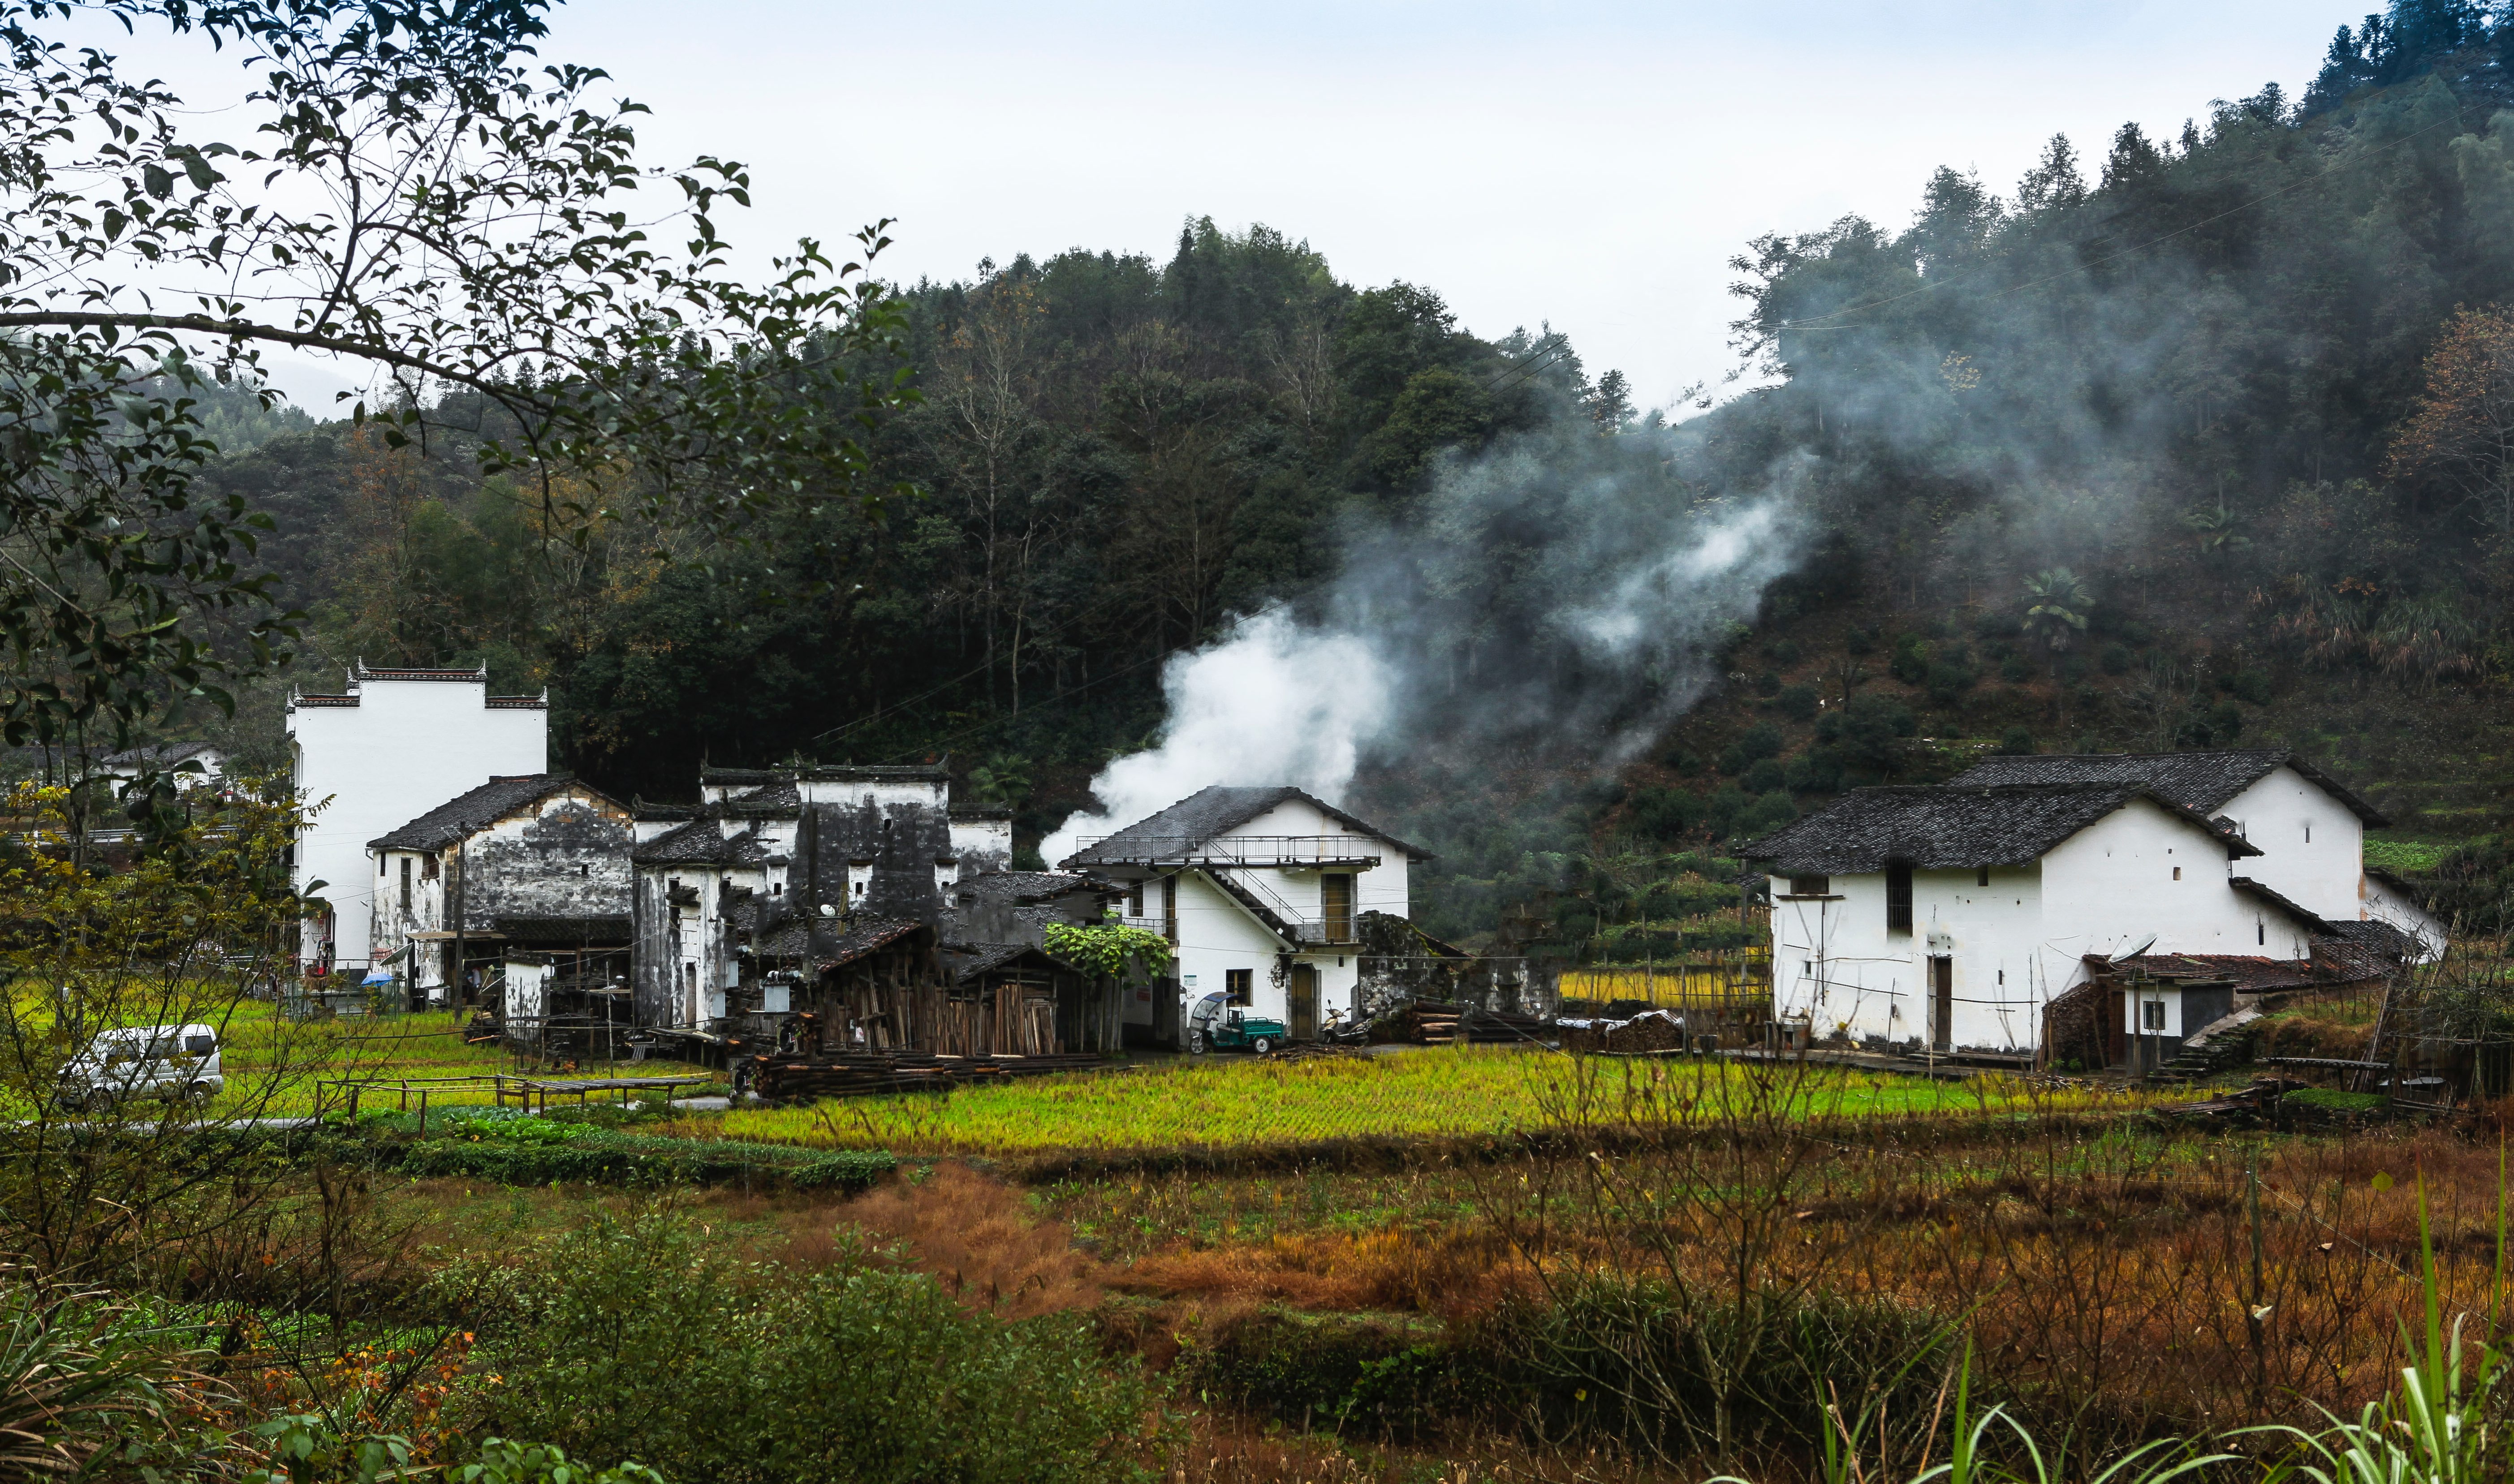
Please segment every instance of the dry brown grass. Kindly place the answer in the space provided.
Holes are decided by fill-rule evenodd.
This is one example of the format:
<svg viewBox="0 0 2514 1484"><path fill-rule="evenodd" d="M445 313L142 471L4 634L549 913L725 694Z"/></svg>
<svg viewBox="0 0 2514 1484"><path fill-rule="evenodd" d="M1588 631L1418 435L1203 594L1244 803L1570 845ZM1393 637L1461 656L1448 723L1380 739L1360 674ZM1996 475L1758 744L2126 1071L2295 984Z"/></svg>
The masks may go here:
<svg viewBox="0 0 2514 1484"><path fill-rule="evenodd" d="M920 1179L894 1180L836 1210L836 1220L901 1245L912 1267L934 1275L967 1302L986 1304L1008 1318L1093 1307L1104 1296L1106 1275L1098 1262L1075 1248L1071 1232L1062 1223L1036 1218L1022 1191L958 1163L942 1163ZM825 1227L818 1246L798 1238L796 1261L809 1262L835 1239L834 1230Z"/></svg>
<svg viewBox="0 0 2514 1484"><path fill-rule="evenodd" d="M1280 1303L1308 1309L1341 1311L1400 1310L1458 1317L1486 1309L1523 1281L1500 1233L1482 1224L1406 1224L1360 1232L1282 1233L1253 1245L1165 1251L1136 1261L1111 1283L1122 1291L1167 1298Z"/></svg>

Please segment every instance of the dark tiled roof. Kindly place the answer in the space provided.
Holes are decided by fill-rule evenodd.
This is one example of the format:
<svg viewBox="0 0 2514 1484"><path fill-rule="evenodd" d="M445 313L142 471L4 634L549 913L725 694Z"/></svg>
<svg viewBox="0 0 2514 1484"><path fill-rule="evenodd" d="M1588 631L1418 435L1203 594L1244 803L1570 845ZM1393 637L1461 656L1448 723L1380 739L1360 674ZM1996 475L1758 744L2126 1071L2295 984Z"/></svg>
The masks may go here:
<svg viewBox="0 0 2514 1484"><path fill-rule="evenodd" d="M1023 943L1001 944L965 944L972 956L959 963L953 972L954 982L964 983L983 975L998 970L1034 954L1051 968L1068 972L1083 972L1034 945Z"/></svg>
<svg viewBox="0 0 2514 1484"><path fill-rule="evenodd" d="M1122 864L1174 859L1289 800L1301 799L1335 820L1422 860L1434 859L1431 853L1394 837L1379 828L1298 788L1285 785L1260 786L1212 785L1137 822L1059 862L1063 866Z"/></svg>
<svg viewBox="0 0 2514 1484"><path fill-rule="evenodd" d="M536 802L564 787L581 787L601 797L597 791L565 774L543 774L498 778L440 805L392 831L368 842L371 849L434 851L449 846L514 811Z"/></svg>
<svg viewBox="0 0 2514 1484"><path fill-rule="evenodd" d="M218 750L212 742L194 741L167 742L140 746L113 753L101 760L104 767L169 767Z"/></svg>
<svg viewBox="0 0 2514 1484"><path fill-rule="evenodd" d="M949 806L949 818L957 821L1010 821L1014 812L1009 806L979 802L975 803L953 803Z"/></svg>
<svg viewBox="0 0 2514 1484"><path fill-rule="evenodd" d="M690 822L633 848L631 862L640 864L697 863L736 865L764 865L773 852L753 829L726 836L715 819L701 819Z"/></svg>
<svg viewBox="0 0 2514 1484"><path fill-rule="evenodd" d="M2415 961L2425 950L2424 945L2413 936L2391 923L2381 920L2335 921L2330 925L2332 936L2363 950L2389 960L2396 965Z"/></svg>
<svg viewBox="0 0 2514 1484"><path fill-rule="evenodd" d="M1818 814L1798 822L1743 848L1748 859L1769 862L1778 873L1853 874L1881 871L1892 862L1921 870L2026 864L2136 798L2144 797L2220 841L2231 856L2259 855L2258 849L2214 829L2202 816L2142 786L2129 783L2079 782L1975 787L1950 785L1861 788L1846 794Z"/></svg>
<svg viewBox="0 0 2514 1484"><path fill-rule="evenodd" d="M2229 885L2239 892L2252 897L2280 910L2311 933L2320 935L2332 933L2334 925L2330 921L2292 902L2265 885L2246 877L2235 876L2229 878Z"/></svg>
<svg viewBox="0 0 2514 1484"><path fill-rule="evenodd" d="M494 930L511 942L554 946L626 944L631 940L630 918L622 915L563 918L500 916L494 919Z"/></svg>
<svg viewBox="0 0 2514 1484"><path fill-rule="evenodd" d="M772 769L702 768L701 783L711 785L765 784L802 781L825 782L941 782L949 779L949 768L937 765L866 766L796 765Z"/></svg>
<svg viewBox="0 0 2514 1484"><path fill-rule="evenodd" d="M824 971L842 966L917 934L931 935L932 930L916 920L859 917L851 922L846 931L831 946L831 952L818 960L817 967Z"/></svg>
<svg viewBox="0 0 2514 1484"><path fill-rule="evenodd" d="M546 709L547 704L547 697L539 696L485 697L484 705L493 708Z"/></svg>
<svg viewBox="0 0 2514 1484"><path fill-rule="evenodd" d="M1030 903L1043 902L1078 892L1092 892L1109 896L1121 895L1125 889L1106 879L1082 873L1034 871L990 871L956 882L952 889L957 894L974 896L984 900Z"/></svg>
<svg viewBox="0 0 2514 1484"><path fill-rule="evenodd" d="M2088 955L2088 963L2097 970L2108 966L2120 976L2143 973L2152 980L2229 982L2241 992L2257 993L2302 988L2342 982L2326 973L2317 973L2311 962L2248 955L2143 954L2107 960L2099 955Z"/></svg>
<svg viewBox="0 0 2514 1484"><path fill-rule="evenodd" d="M791 781L780 781L727 797L711 807L711 812L730 818L791 818L798 814L801 806L799 790Z"/></svg>
<svg viewBox="0 0 2514 1484"><path fill-rule="evenodd" d="M2417 882L2381 866L2368 865L2364 867L2366 875L2386 887L2406 897L2423 908L2428 904L2429 890Z"/></svg>
<svg viewBox="0 0 2514 1484"><path fill-rule="evenodd" d="M2081 754L1986 757L1950 782L1948 786L2075 782L2139 783L2202 815L2215 815L2230 799L2278 767L2289 766L2329 793L2370 826L2380 827L2389 822L2363 800L2291 751L2273 748L2144 754Z"/></svg>
<svg viewBox="0 0 2514 1484"><path fill-rule="evenodd" d="M361 659L356 664L351 676L355 680L473 682L486 683L487 672L485 665L466 668L402 667L376 668L367 666Z"/></svg>
<svg viewBox="0 0 2514 1484"><path fill-rule="evenodd" d="M807 920L798 918L787 922L773 929L754 943L752 952L757 958L780 959L799 959L807 956L810 950L811 923Z"/></svg>

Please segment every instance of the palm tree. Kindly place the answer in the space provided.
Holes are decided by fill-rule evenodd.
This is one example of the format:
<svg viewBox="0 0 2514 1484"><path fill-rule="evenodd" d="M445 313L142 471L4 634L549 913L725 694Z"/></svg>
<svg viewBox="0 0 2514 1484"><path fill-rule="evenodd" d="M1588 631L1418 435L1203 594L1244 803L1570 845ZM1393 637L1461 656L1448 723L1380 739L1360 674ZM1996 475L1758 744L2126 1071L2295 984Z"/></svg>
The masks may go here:
<svg viewBox="0 0 2514 1484"><path fill-rule="evenodd" d="M2055 718L2065 728L2065 696L2058 677L2059 656L2067 651L2076 635L2088 629L2088 614L2097 601L2092 591L2079 576L2063 565L2040 571L2023 581L2023 595L2027 603L2022 628L2048 650L2055 696Z"/></svg>

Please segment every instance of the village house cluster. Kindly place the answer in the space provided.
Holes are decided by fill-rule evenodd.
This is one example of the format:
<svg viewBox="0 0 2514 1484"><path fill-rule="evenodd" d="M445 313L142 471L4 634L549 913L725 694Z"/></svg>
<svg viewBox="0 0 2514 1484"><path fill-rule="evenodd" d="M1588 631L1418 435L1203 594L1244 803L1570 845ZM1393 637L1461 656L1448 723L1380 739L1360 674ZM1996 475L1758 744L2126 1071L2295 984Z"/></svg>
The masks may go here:
<svg viewBox="0 0 2514 1484"><path fill-rule="evenodd" d="M1487 991L1517 982L1410 929L1406 867L1426 853L1297 788L1216 785L1083 849L1053 870L1015 870L1010 810L954 800L946 768L824 766L703 770L695 804L628 803L548 768L545 698L490 696L484 669L377 669L357 665L339 694L294 694L286 717L298 790L311 814L294 856L298 886L329 906L306 920L301 956L313 980L489 1011L509 1038L566 1049L705 1042L972 1055L1047 1055L1180 1042L1182 1005L1217 994L1246 1014L1282 1020L1298 1039L1425 981L1424 963L1446 963L1445 988L1473 971ZM1114 921L1157 931L1173 948L1166 975L1125 983L1049 954L1047 927Z"/></svg>
<svg viewBox="0 0 2514 1484"><path fill-rule="evenodd" d="M1769 875L1775 1015L1815 1039L2093 1065L2163 1064L2190 1038L2276 994L2374 984L2444 950L2445 932L2408 883L2364 862L2364 831L2387 822L2353 792L2287 750L2247 749L2151 755L1993 756L1941 785L1863 788L1752 845L1750 854Z"/></svg>

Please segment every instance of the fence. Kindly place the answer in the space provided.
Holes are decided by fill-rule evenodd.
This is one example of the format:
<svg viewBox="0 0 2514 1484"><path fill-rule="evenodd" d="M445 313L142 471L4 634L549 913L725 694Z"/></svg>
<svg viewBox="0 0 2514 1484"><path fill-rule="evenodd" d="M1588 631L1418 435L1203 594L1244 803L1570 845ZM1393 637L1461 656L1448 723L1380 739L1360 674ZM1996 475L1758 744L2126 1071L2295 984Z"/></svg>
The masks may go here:
<svg viewBox="0 0 2514 1484"><path fill-rule="evenodd" d="M1733 1014L1769 1008L1772 991L1769 948L1747 948L1664 964L1589 966L1564 969L1559 986L1562 997L1600 1002L1640 1001L1655 1006Z"/></svg>

